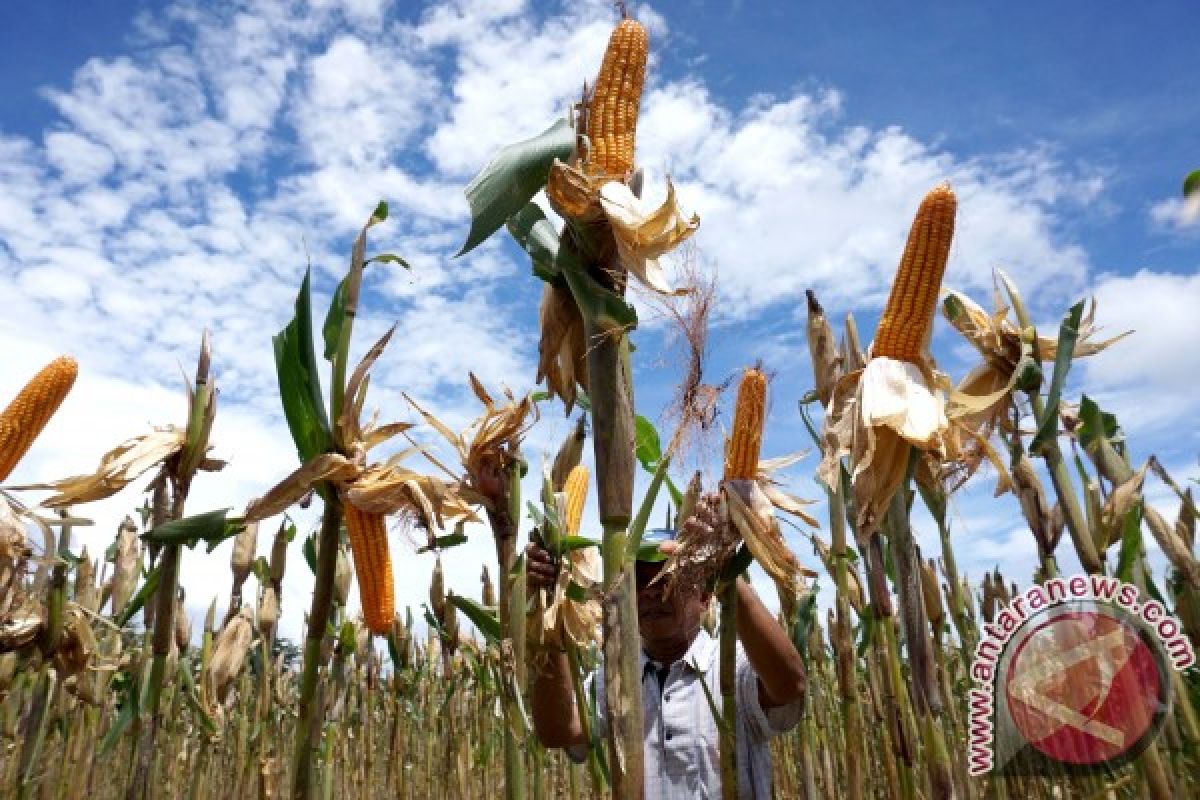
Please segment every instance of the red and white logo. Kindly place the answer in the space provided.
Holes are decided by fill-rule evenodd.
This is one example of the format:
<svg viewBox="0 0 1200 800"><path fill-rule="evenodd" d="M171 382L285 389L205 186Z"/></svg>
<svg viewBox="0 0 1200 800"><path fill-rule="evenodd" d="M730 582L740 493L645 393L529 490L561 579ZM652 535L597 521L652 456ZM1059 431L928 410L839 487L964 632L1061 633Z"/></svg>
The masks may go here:
<svg viewBox="0 0 1200 800"><path fill-rule="evenodd" d="M1170 699L1160 651L1137 625L1112 609L1098 608L1091 610L1067 610L1035 621L1025 636L1009 645L1014 648L1004 676L1003 691L1015 733L1030 746L1054 761L1082 766L1099 766L1134 754L1148 743Z"/></svg>

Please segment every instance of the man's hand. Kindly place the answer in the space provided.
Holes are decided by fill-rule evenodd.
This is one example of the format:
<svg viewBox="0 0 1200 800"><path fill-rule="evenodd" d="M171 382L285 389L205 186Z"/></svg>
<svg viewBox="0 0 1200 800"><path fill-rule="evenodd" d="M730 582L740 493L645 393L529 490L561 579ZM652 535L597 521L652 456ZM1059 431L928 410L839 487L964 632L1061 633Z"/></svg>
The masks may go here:
<svg viewBox="0 0 1200 800"><path fill-rule="evenodd" d="M527 594L532 595L541 589L553 589L557 578L558 568L549 552L532 541L526 548L526 576Z"/></svg>

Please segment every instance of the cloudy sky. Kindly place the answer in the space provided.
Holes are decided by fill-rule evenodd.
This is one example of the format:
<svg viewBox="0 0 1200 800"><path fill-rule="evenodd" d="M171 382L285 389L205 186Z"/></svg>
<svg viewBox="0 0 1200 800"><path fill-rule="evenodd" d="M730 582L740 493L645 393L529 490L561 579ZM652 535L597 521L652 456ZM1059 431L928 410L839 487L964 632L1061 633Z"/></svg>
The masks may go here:
<svg viewBox="0 0 1200 800"><path fill-rule="evenodd" d="M270 338L286 321L306 263L312 263L319 308L344 269L353 235L379 200L390 203L391 219L373 230L370 250L397 252L414 268L371 267L357 345L359 352L394 321L400 327L379 368L371 399L387 418L414 419L402 389L458 424L477 413L465 377L473 369L488 386L527 391L535 374L537 283L517 248L501 237L456 260L469 220L462 189L498 147L546 128L594 75L614 16L610 3L488 0L419 4L369 0L246 0L219 4L122 0L88 4L18 0L0 6L0 137L0 398L9 398L46 360L70 352L82 364L79 384L11 482L23 483L85 472L110 446L153 425L183 422L182 369L190 373L203 328L211 329L221 406L212 440L228 469L196 480L189 510L242 506L294 467L295 456L276 395ZM873 329L916 205L943 178L953 182L961 207L946 283L987 304L996 266L1013 274L1047 329L1080 297L1096 296L1103 328L1136 335L1075 369L1073 398L1083 389L1120 415L1138 460L1154 452L1181 478L1198 475L1195 378L1200 369L1198 231L1185 223L1178 196L1183 175L1199 165L1195 48L1180 34L1200 21L1193 3L1057 3L1053 8L861 3L850 6L698 1L633 5L651 31L652 59L637 153L653 193L672 175L684 205L702 217L695 252L719 280L707 378L715 384L760 358L775 375L766 449L774 455L806 447L795 401L812 385L803 332L803 292L812 287L835 319L853 311L864 333ZM992 502L987 478L954 502L955 546L970 575L997 564L1015 579L1026 579L1036 554L1011 497ZM637 335L638 409L659 420L680 372L661 324L649 319ZM228 547L183 559L189 611L201 615L213 594L228 597ZM400 605L421 603L431 562L395 530L392 539ZM473 594L492 547L485 531L475 531L471 543L447 553L448 581L459 592ZM74 542L102 552L122 516L140 504L139 485L87 511L96 524ZM312 579L296 551L285 583L283 633L296 638ZM526 447L535 466L570 426L550 407ZM970 356L941 323L934 352L951 375L963 375ZM812 457L790 475L796 492L816 498ZM814 561L803 537L788 535L805 561ZM919 531L933 554L934 531Z"/></svg>

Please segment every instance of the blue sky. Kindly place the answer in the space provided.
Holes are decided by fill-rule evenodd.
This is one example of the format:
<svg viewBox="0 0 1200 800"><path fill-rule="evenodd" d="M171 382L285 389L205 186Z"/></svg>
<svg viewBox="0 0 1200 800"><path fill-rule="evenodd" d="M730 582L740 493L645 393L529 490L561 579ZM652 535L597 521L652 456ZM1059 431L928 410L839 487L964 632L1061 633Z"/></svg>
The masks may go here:
<svg viewBox="0 0 1200 800"><path fill-rule="evenodd" d="M523 392L533 377L538 286L516 249L501 238L456 261L468 217L461 189L498 146L544 129L594 74L613 15L606 3L449 2L413 4L371 0L250 0L221 4L126 0L102 3L8 3L0 7L0 284L10 311L0 322L0 395L6 396L57 352L73 352L83 364L79 388L13 481L43 480L84 471L121 438L182 417L177 364L192 361L202 326L212 327L223 404L214 439L231 468L195 489L193 510L242 504L283 475L295 459L274 398L269 336L283 324L308 255L322 296L343 267L354 232L380 198L391 202L392 220L373 231L372 249L398 252L415 265L412 275L384 268L370 275L359 348L397 319L401 325L372 390L386 417L413 418L398 394L404 389L458 423L474 416L465 370ZM1187 224L1177 197L1183 176L1198 165L1200 75L1187 34L1200 19L1192 3L921 4L680 3L634 5L651 30L653 59L638 144L653 195L673 176L683 206L701 215L697 257L719 277L708 377L714 383L759 358L776 374L767 449L774 455L807 446L794 404L811 384L803 332L803 290L814 287L835 319L852 310L869 338L919 197L941 179L951 179L960 197L959 226L945 283L988 305L993 267L1004 266L1024 288L1039 320L1052 328L1071 301L1092 294L1099 300L1098 321L1110 334L1136 327L1137 335L1075 369L1076 383L1122 415L1139 459L1155 452L1183 477L1198 475L1193 383L1200 366L1196 227ZM958 500L961 552L973 574L995 562L1025 580L1034 550L1011 497L991 502L988 479ZM663 326L647 308L639 342L638 406L657 419L680 370L663 351ZM193 611L226 582L224 547L211 557L189 556ZM491 546L483 535L447 556L450 584L469 593ZM420 602L429 558L413 556L395 536L401 602ZM97 551L137 498L132 490L95 508ZM969 356L941 322L933 346L941 365L956 378L970 365ZM297 624L308 579L297 558L284 599L284 631ZM551 452L567 423L553 411L529 439L529 453ZM811 457L792 473L796 491L815 498Z"/></svg>

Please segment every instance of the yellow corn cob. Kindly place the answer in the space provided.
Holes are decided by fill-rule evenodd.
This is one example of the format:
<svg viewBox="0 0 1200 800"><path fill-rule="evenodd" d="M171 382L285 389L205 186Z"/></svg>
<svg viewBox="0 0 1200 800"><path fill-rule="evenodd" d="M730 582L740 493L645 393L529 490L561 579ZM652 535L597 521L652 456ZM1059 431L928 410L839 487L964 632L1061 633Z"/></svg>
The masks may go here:
<svg viewBox="0 0 1200 800"><path fill-rule="evenodd" d="M956 196L947 182L932 189L923 199L913 223L888 301L878 327L871 356L882 356L916 363L927 346L937 303L937 298L948 258L956 213Z"/></svg>
<svg viewBox="0 0 1200 800"><path fill-rule="evenodd" d="M576 535L579 531L582 515L588 492L589 472L586 466L579 464L574 467L568 475L564 485L564 491L566 498L565 508L564 535Z"/></svg>
<svg viewBox="0 0 1200 800"><path fill-rule="evenodd" d="M635 136L648 53L648 37L645 28L636 20L625 18L617 25L610 37L588 112L587 132L592 150L585 169L590 176L602 175L620 179L633 169Z"/></svg>
<svg viewBox="0 0 1200 800"><path fill-rule="evenodd" d="M383 515L363 512L347 501L344 506L347 531L351 545L358 582L363 613L368 629L375 634L385 634L390 630L395 616L393 575Z"/></svg>
<svg viewBox="0 0 1200 800"><path fill-rule="evenodd" d="M725 462L724 477L728 479L752 479L756 477L761 448L763 428L765 419L766 376L758 367L745 370L739 385L732 431Z"/></svg>
<svg viewBox="0 0 1200 800"><path fill-rule="evenodd" d="M72 387L78 372L77 362L69 356L61 356L42 369L21 391L0 416L0 481L4 481L27 452Z"/></svg>

